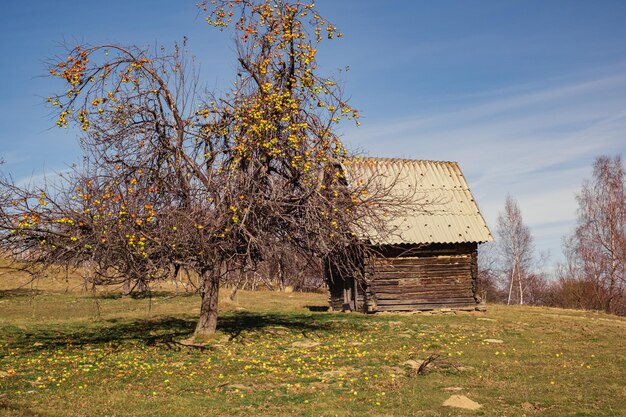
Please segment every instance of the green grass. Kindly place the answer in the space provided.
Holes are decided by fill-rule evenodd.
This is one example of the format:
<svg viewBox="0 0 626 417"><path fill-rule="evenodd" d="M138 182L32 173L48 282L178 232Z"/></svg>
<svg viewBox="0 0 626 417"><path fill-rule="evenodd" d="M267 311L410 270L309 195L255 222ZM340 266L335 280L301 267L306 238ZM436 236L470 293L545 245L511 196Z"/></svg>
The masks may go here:
<svg viewBox="0 0 626 417"><path fill-rule="evenodd" d="M240 293L234 303L223 300L218 332L204 351L174 343L192 335L198 308L197 296L174 296L165 289L150 299L121 298L114 294L93 295L66 290L67 283L46 281L37 287L15 288L24 283L23 278L3 276L0 288L0 416L277 416L356 415L405 416L475 415L498 416L626 416L626 320L598 313L543 308L490 306L487 312L428 315L370 315L317 312L327 299L321 294ZM441 406L453 394L465 395L483 406L475 412ZM431 354L440 354L422 376L404 362L426 358ZM501 339L503 343L487 343L484 339Z"/></svg>

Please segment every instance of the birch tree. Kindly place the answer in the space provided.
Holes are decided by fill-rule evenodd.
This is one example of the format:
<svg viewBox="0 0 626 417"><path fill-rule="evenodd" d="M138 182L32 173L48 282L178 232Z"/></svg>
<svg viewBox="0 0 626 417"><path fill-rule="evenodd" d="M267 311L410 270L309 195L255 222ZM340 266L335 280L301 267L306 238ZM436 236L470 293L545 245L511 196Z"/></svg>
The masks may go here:
<svg viewBox="0 0 626 417"><path fill-rule="evenodd" d="M611 157L601 156L595 160L592 179L584 182L581 191L577 196L578 208L577 224L574 233L565 240L564 251L567 258L567 276L584 284L586 291L580 305L590 308L601 309L611 313L626 314L626 189L624 165L620 156Z"/></svg>
<svg viewBox="0 0 626 417"><path fill-rule="evenodd" d="M530 275L534 254L534 246L533 239L528 226L524 224L521 212L516 201L510 195L506 197L504 210L498 214L496 232L498 239L498 248L501 269L508 287L507 305L516 300L520 304L524 304L524 294L526 286L526 281Z"/></svg>

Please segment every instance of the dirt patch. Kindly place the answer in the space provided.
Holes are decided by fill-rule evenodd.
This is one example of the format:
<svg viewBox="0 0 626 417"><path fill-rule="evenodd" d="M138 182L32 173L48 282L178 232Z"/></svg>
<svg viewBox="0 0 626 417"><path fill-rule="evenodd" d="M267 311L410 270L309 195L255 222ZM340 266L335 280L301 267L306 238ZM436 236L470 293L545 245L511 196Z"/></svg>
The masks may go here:
<svg viewBox="0 0 626 417"><path fill-rule="evenodd" d="M272 326L267 329L267 331L273 334L280 335L284 335L290 333L290 331L287 327L283 326Z"/></svg>
<svg viewBox="0 0 626 417"><path fill-rule="evenodd" d="M615 319L599 317L590 317L575 315L558 314L550 313L539 313L542 315L550 317L570 319L574 319L594 321L603 321L613 323L615 323L619 325L626 326L626 321L622 319L618 318Z"/></svg>
<svg viewBox="0 0 626 417"><path fill-rule="evenodd" d="M292 347L301 348L309 348L319 346L320 344L319 342L311 341L296 341L291 344Z"/></svg>
<svg viewBox="0 0 626 417"><path fill-rule="evenodd" d="M326 371L320 374L322 381L320 381L324 383L340 378L344 378L349 375L354 376L358 375L362 372L360 370L349 367L343 367L345 368L334 370Z"/></svg>
<svg viewBox="0 0 626 417"><path fill-rule="evenodd" d="M229 385L229 387L230 389L242 391L251 391L254 389L251 387L249 387L242 384L233 384Z"/></svg>
<svg viewBox="0 0 626 417"><path fill-rule="evenodd" d="M521 408L526 411L539 411L543 409L543 407L538 403L533 404L529 402L525 402L521 404Z"/></svg>
<svg viewBox="0 0 626 417"><path fill-rule="evenodd" d="M483 406L465 396L461 395L453 395L447 399L443 404L443 406L471 410L477 410Z"/></svg>
<svg viewBox="0 0 626 417"><path fill-rule="evenodd" d="M407 372L403 369L399 367L395 366L383 366L382 369L386 372L394 374L398 376L404 376L406 373Z"/></svg>
<svg viewBox="0 0 626 417"><path fill-rule="evenodd" d="M417 371L424 362L423 360L408 360L404 362L401 364L409 367Z"/></svg>
<svg viewBox="0 0 626 417"><path fill-rule="evenodd" d="M310 384L311 389L326 389L330 388L331 385L327 383L318 382L314 382Z"/></svg>

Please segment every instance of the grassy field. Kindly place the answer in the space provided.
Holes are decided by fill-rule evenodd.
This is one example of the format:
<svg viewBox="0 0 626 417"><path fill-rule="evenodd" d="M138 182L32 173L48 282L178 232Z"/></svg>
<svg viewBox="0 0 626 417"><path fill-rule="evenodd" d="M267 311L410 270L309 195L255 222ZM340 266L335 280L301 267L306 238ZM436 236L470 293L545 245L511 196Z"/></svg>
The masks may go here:
<svg viewBox="0 0 626 417"><path fill-rule="evenodd" d="M366 315L322 312L326 297L319 294L241 292L234 302L222 301L219 329L213 342L203 350L178 345L193 332L199 299L195 296L176 296L165 289L149 299L123 298L114 293L84 294L76 281L59 279L23 287L24 278L6 275L0 277L0 416L318 416L372 415L377 416L537 416L626 416L626 319L596 313L542 308L490 306L486 313L420 315ZM474 412L441 405L452 395L464 395L483 406ZM433 353L439 356L421 376L414 367Z"/></svg>

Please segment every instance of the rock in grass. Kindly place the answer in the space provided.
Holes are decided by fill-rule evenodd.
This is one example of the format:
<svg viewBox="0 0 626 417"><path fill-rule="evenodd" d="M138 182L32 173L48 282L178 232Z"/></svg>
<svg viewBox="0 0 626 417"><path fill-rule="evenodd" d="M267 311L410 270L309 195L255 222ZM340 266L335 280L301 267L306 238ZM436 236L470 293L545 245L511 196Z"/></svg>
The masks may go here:
<svg viewBox="0 0 626 417"><path fill-rule="evenodd" d="M443 404L443 406L457 408L472 410L476 410L482 407L481 405L474 401L463 395L453 395L447 399Z"/></svg>

